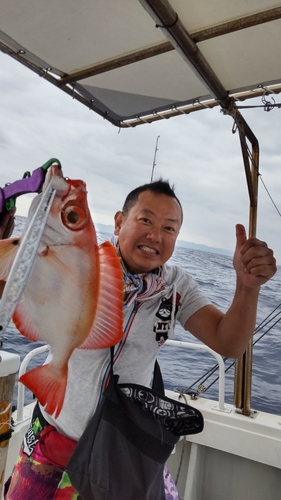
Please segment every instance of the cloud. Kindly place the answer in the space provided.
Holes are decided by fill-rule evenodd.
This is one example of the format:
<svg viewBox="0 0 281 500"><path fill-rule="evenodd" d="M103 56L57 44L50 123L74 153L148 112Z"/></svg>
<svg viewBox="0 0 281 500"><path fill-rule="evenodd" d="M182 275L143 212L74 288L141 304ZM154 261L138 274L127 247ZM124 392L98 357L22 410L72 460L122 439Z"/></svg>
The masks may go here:
<svg viewBox="0 0 281 500"><path fill-rule="evenodd" d="M165 177L175 184L176 192L182 203L184 211L184 223L179 239L232 250L235 244L234 227L236 223L244 223L248 227L249 206L247 188L238 135L232 133L232 118L221 115L219 107L121 131L64 93L4 54L0 54L0 69L1 91L0 95L1 117L0 141L1 153L0 186L20 178L26 170L32 171L54 156L61 161L65 175L72 178L81 178L87 183L89 203L95 222L112 224L114 213L122 207L124 199L129 191L139 185L150 181L157 137L159 136L154 178ZM280 112L278 108L266 114L262 108L242 111L260 142L260 170L264 181L277 206L281 209L280 140ZM280 232L280 217L261 183L259 197L258 237L270 243L281 263ZM27 196L18 201L18 215L26 215L31 196Z"/></svg>

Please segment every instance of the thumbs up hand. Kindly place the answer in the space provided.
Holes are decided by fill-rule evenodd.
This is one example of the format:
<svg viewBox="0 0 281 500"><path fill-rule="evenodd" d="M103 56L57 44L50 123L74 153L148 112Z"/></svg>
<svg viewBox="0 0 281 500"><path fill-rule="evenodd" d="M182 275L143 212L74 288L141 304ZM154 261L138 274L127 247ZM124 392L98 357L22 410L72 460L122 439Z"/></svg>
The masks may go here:
<svg viewBox="0 0 281 500"><path fill-rule="evenodd" d="M275 259L272 250L268 248L266 243L256 238L251 238L247 239L246 231L243 225L237 223L236 228L236 247L233 259L233 265L237 274L237 278L246 286L250 288L256 288L267 282L276 272L277 268Z"/></svg>

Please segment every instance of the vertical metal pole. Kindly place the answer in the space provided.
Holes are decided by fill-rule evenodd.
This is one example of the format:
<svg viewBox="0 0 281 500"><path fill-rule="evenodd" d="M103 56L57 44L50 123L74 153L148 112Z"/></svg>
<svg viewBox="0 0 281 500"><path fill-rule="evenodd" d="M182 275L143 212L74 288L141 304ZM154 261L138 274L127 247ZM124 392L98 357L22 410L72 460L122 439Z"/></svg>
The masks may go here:
<svg viewBox="0 0 281 500"><path fill-rule="evenodd" d="M245 169L250 201L249 226L249 237L256 237L257 213L258 189L259 163L259 145L256 138L242 116L237 112L235 119L239 132L241 146ZM235 373L234 402L236 408L241 409L243 414L249 416L251 413L251 395L252 373L252 354L253 344L251 339L243 356L236 361ZM247 145L247 138L250 142L252 147L250 154Z"/></svg>

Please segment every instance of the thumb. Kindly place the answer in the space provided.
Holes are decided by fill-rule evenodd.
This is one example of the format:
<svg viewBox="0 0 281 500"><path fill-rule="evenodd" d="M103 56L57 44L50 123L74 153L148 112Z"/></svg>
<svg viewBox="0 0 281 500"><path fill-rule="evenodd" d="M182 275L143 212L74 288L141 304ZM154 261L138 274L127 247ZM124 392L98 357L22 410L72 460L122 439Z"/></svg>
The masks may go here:
<svg viewBox="0 0 281 500"><path fill-rule="evenodd" d="M236 251L240 251L242 247L247 240L247 238L246 231L244 226L240 224L237 224L236 227Z"/></svg>

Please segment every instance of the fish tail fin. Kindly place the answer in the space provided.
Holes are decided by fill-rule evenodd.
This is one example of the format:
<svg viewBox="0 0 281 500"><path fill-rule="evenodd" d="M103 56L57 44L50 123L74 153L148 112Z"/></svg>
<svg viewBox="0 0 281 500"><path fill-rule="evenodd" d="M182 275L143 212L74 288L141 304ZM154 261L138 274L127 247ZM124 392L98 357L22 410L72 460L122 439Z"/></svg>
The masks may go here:
<svg viewBox="0 0 281 500"><path fill-rule="evenodd" d="M33 392L40 403L49 414L58 417L61 411L63 405L66 389L68 371L67 366L61 370L55 369L51 362L50 363L31 370L22 375L18 380Z"/></svg>

